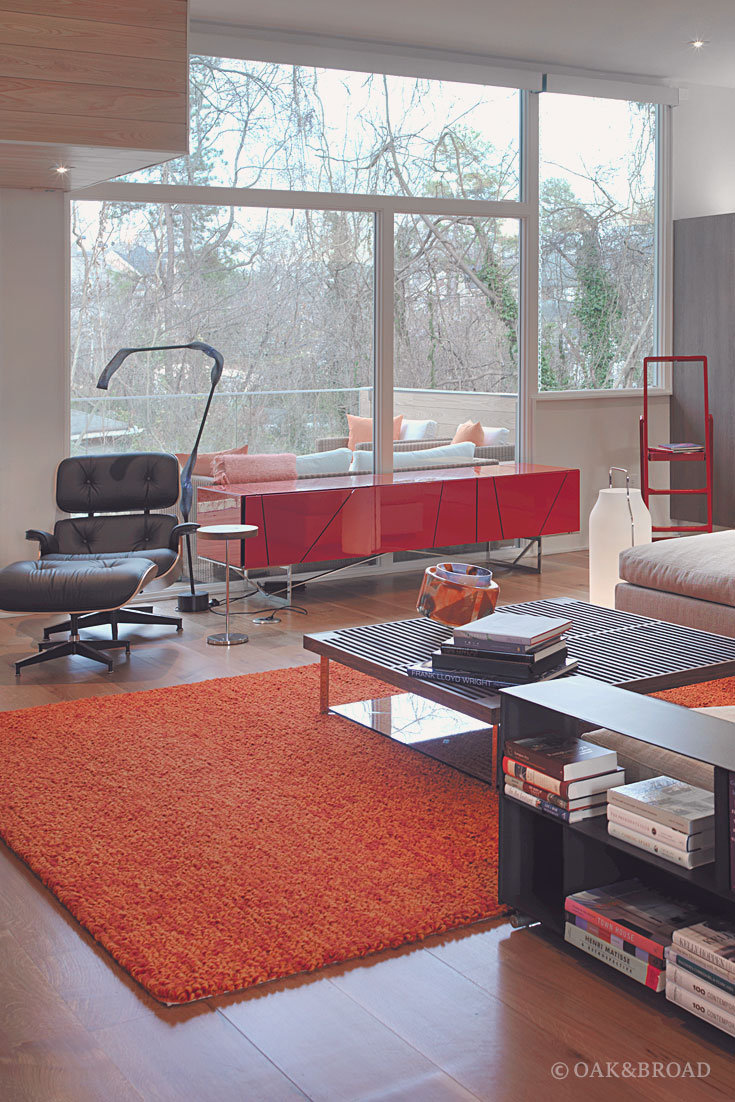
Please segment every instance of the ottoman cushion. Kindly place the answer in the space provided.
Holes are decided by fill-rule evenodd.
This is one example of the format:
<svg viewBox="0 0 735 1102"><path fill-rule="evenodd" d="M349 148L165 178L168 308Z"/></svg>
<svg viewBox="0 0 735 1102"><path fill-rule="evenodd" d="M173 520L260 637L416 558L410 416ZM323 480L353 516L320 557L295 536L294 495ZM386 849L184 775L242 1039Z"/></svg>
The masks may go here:
<svg viewBox="0 0 735 1102"><path fill-rule="evenodd" d="M153 563L157 569L157 576L167 573L176 563L178 556L177 552L164 547L165 548L147 548L134 551L115 551L104 557L106 561L132 559L139 561L143 558ZM45 562L67 563L101 562L100 556L93 554L67 554L54 552L43 556Z"/></svg>
<svg viewBox="0 0 735 1102"><path fill-rule="evenodd" d="M73 563L53 562L44 559L14 562L0 571L0 609L11 612L52 612L73 613L91 611L106 611L120 607L133 597L147 576L155 573L155 565L145 558L118 558L111 557Z"/></svg>
<svg viewBox="0 0 735 1102"><path fill-rule="evenodd" d="M735 530L669 539L627 549L620 554L620 577L629 583L640 587L674 593L705 601L731 606L735 606Z"/></svg>

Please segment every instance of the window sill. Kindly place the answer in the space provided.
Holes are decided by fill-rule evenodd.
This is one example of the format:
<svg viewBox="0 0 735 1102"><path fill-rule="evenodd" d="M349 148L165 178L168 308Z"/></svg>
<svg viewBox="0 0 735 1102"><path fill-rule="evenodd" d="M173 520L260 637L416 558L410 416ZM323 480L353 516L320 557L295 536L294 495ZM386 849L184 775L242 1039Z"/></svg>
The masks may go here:
<svg viewBox="0 0 735 1102"><path fill-rule="evenodd" d="M547 391L539 391L536 396L538 401L570 401L596 399L614 400L633 399L642 402L643 388L620 388L622 389ZM667 387L648 387L648 398L671 397L671 389Z"/></svg>

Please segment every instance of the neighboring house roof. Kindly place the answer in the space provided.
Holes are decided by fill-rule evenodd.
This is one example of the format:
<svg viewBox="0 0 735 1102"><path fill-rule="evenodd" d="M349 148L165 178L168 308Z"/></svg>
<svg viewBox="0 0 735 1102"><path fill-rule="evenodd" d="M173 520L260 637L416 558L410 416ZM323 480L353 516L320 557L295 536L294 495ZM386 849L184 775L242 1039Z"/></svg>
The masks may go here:
<svg viewBox="0 0 735 1102"><path fill-rule="evenodd" d="M140 430L136 427L119 421L112 417L79 410L72 410L70 417L72 441L79 441L83 439L96 439L104 437L118 437L134 434Z"/></svg>

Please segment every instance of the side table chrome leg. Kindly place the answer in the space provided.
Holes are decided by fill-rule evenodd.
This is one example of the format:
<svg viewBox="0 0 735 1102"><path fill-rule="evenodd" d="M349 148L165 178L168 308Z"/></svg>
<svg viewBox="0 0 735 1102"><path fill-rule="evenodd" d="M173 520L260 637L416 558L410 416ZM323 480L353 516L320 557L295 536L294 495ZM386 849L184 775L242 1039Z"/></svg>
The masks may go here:
<svg viewBox="0 0 735 1102"><path fill-rule="evenodd" d="M225 632L212 635L208 637L207 641L209 645L228 646L242 644L248 642L248 635L240 633L230 633L230 575L229 552L229 541L225 540L226 597L225 610Z"/></svg>

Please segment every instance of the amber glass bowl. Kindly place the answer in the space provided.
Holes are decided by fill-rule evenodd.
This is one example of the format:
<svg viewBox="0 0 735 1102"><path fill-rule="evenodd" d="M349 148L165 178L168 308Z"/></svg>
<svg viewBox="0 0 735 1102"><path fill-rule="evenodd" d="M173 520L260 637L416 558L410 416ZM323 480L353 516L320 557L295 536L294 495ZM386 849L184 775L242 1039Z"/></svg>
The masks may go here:
<svg viewBox="0 0 735 1102"><path fill-rule="evenodd" d="M492 572L485 567L459 563L441 563L428 568L425 572L416 607L420 613L436 621L452 626L460 626L494 612L499 594L499 587L492 579Z"/></svg>

